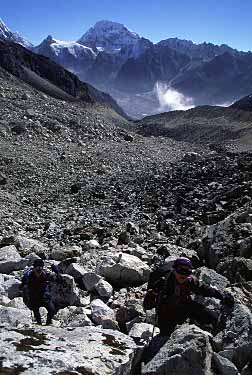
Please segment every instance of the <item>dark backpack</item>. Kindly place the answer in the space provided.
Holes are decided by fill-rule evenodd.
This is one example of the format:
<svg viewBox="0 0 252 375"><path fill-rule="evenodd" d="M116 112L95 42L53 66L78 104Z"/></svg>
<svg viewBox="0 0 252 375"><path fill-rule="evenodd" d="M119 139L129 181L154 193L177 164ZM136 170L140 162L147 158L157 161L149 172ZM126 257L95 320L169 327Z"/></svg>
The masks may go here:
<svg viewBox="0 0 252 375"><path fill-rule="evenodd" d="M157 268L152 271L150 275L147 287L147 291L143 301L143 304L144 310L149 310L154 308L157 307L160 295L161 295L163 288L168 280L172 272L172 265L170 264L163 264ZM163 287L160 286L162 285Z"/></svg>

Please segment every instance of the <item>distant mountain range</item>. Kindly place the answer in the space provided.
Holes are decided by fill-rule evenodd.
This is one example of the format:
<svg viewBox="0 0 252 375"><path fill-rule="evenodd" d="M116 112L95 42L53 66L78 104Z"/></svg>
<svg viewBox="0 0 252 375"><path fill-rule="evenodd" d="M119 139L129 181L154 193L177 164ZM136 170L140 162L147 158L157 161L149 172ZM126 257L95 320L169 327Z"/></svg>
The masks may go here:
<svg viewBox="0 0 252 375"><path fill-rule="evenodd" d="M19 44L6 40L0 40L0 67L33 87L53 97L70 102L77 102L81 105L93 104L112 108L123 117L127 117L120 107L119 107L114 99L109 95L96 89L90 85L79 80L79 78L58 64L44 56L38 55Z"/></svg>
<svg viewBox="0 0 252 375"><path fill-rule="evenodd" d="M231 103L242 97L250 94L252 90L252 53L239 51L223 44L219 46L211 43L196 44L190 41L170 38L154 44L150 41L127 29L124 25L109 21L99 21L75 42L61 41L49 36L39 45L34 47L17 34L11 32L1 21L0 26L0 37L19 43L39 54L48 57L78 76L80 79L93 85L97 88L110 93L127 113L137 118L144 114L150 115L164 110L169 110L169 100L167 100L166 108L161 107L156 91L156 82L161 82L165 88L177 91L191 100L194 105L211 104L209 105ZM165 96L165 90L160 94Z"/></svg>

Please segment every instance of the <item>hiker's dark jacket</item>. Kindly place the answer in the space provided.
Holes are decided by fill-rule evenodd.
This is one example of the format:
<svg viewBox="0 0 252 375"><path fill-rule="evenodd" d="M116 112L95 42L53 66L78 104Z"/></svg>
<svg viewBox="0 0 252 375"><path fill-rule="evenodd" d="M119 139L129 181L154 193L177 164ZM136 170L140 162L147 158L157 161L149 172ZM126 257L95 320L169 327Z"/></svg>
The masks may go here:
<svg viewBox="0 0 252 375"><path fill-rule="evenodd" d="M24 275L22 279L23 296L27 303L39 303L48 301L51 298L50 293L50 281L54 280L54 275L44 270L42 271L41 275L37 276L33 269L29 269Z"/></svg>
<svg viewBox="0 0 252 375"><path fill-rule="evenodd" d="M171 271L170 275L162 278L153 286L153 290L157 296L156 305L158 311L160 305L169 305L169 308L178 308L183 306L191 301L191 294L195 294L200 295L207 297L213 297L222 300L222 294L216 289L212 287L208 286L204 284L201 285L198 279L194 276L189 276L184 284L179 284L176 280L174 272Z"/></svg>

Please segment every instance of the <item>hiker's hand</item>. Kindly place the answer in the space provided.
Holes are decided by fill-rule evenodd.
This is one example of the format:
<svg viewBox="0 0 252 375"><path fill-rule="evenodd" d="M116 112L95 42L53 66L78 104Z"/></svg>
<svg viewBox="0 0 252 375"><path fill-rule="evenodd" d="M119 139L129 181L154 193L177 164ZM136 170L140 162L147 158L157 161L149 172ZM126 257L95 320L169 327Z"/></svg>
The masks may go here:
<svg viewBox="0 0 252 375"><path fill-rule="evenodd" d="M234 302L234 298L232 294L228 292L225 292L223 295L222 303L227 306L233 306L235 301Z"/></svg>

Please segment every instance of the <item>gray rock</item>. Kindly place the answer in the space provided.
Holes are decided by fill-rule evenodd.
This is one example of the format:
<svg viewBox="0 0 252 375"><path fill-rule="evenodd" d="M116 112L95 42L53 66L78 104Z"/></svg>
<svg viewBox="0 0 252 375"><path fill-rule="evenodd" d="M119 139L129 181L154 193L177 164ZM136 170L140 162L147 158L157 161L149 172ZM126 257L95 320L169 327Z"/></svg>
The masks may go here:
<svg viewBox="0 0 252 375"><path fill-rule="evenodd" d="M217 267L217 271L227 278L233 283L248 281L252 280L252 259L248 259L240 257L233 257L235 258L230 258L219 263Z"/></svg>
<svg viewBox="0 0 252 375"><path fill-rule="evenodd" d="M71 258L80 256L82 253L82 248L78 246L74 245L75 246L66 246L54 249L51 254L51 258L55 260L60 261L64 260L68 258Z"/></svg>
<svg viewBox="0 0 252 375"><path fill-rule="evenodd" d="M41 375L47 375L72 373L112 375L124 374L125 375L130 375L133 359L137 349L136 345L131 338L117 331L105 330L93 327L80 327L70 330L54 327L42 327L30 330L20 329L18 331L8 328L2 333L0 338L2 367L6 369L7 373L14 369L25 369L25 374L30 375L40 374Z"/></svg>
<svg viewBox="0 0 252 375"><path fill-rule="evenodd" d="M8 297L4 295L0 295L0 305L5 306L7 306L11 301Z"/></svg>
<svg viewBox="0 0 252 375"><path fill-rule="evenodd" d="M110 318L110 319L115 321L115 312L110 308L102 301L98 299L96 299L91 302L91 316L93 321L97 324L101 324L101 318L103 317Z"/></svg>
<svg viewBox="0 0 252 375"><path fill-rule="evenodd" d="M20 235L15 238L15 242L16 246L20 252L24 255L28 255L32 252L36 254L45 254L49 252L49 248L44 244L41 242L37 240L32 239L27 237L21 236Z"/></svg>
<svg viewBox="0 0 252 375"><path fill-rule="evenodd" d="M152 336L154 327L152 324L142 323L135 323L129 332L129 336L139 341L141 340L145 342L149 342ZM157 328L155 328L154 337L157 333L158 335L159 329Z"/></svg>
<svg viewBox="0 0 252 375"><path fill-rule="evenodd" d="M13 326L11 327L17 327L21 325L27 324L31 324L31 315L29 310L27 309L23 309L4 306L0 306L0 318L1 324Z"/></svg>
<svg viewBox="0 0 252 375"><path fill-rule="evenodd" d="M169 252L170 256L174 258L172 259L175 259L180 256L184 256L189 258L189 259L193 261L194 259L197 260L198 260L198 255L196 251L194 250L188 249L184 247L174 245L174 244L167 243L166 246L166 251Z"/></svg>
<svg viewBox="0 0 252 375"><path fill-rule="evenodd" d="M105 297L110 298L112 296L113 292L113 287L106 281L102 279L100 279L95 285L95 289L97 292L101 297Z"/></svg>
<svg viewBox="0 0 252 375"><path fill-rule="evenodd" d="M35 117L37 114L35 110L31 109L27 109L27 115L30 117Z"/></svg>
<svg viewBox="0 0 252 375"><path fill-rule="evenodd" d="M57 306L64 307L71 305L74 305L79 306L80 302L80 296L79 291L72 276L63 274L61 278L60 282L53 282L51 285L51 291L52 297Z"/></svg>
<svg viewBox="0 0 252 375"><path fill-rule="evenodd" d="M188 163L192 163L196 161L198 161L202 159L202 157L199 153L193 152L186 152L188 153L184 154L182 161L183 159L183 161Z"/></svg>
<svg viewBox="0 0 252 375"><path fill-rule="evenodd" d="M84 268L80 265L76 263L72 263L65 269L64 273L68 274L73 277L74 277L75 280L77 280L81 279L84 275L86 273Z"/></svg>
<svg viewBox="0 0 252 375"><path fill-rule="evenodd" d="M72 306L59 310L59 311L54 318L55 319L60 321L61 327L70 327L68 326L74 327L78 327L91 326L92 324L91 320L88 317L83 307L79 307Z"/></svg>
<svg viewBox="0 0 252 375"><path fill-rule="evenodd" d="M240 304L236 304L227 321L225 330L217 335L214 339L219 346L221 342L222 349L219 354L227 358L234 363L236 367L240 370L245 366L250 359L251 355L252 345L252 338L251 334L252 330L252 314L249 308L245 306Z"/></svg>
<svg viewBox="0 0 252 375"><path fill-rule="evenodd" d="M235 365L230 361L226 358L221 356L216 353L213 353L213 360L214 368L216 368L218 372L219 375L239 375L239 372Z"/></svg>
<svg viewBox="0 0 252 375"><path fill-rule="evenodd" d="M85 241L85 244L84 242L83 248L88 251L89 250L93 249L97 249L100 248L100 245L98 241L93 239L94 240Z"/></svg>
<svg viewBox="0 0 252 375"><path fill-rule="evenodd" d="M19 309L28 309L25 304L24 305L23 298L21 297L17 297L9 301L9 303L5 306L9 307L13 307Z"/></svg>
<svg viewBox="0 0 252 375"><path fill-rule="evenodd" d="M228 279L222 275L213 270L206 267L200 267L195 271L195 275L205 284L213 286L217 288L218 290L223 291L230 283Z"/></svg>
<svg viewBox="0 0 252 375"><path fill-rule="evenodd" d="M134 256L129 254L124 254L122 253L118 255L111 254L103 257L97 267L97 273L105 278L113 284L125 286L130 285L141 284L145 283L148 279L150 272L150 268L143 262L138 258Z"/></svg>
<svg viewBox="0 0 252 375"><path fill-rule="evenodd" d="M218 222L217 224L209 225L206 227L205 231L199 252L200 257L206 261L206 265L212 268L216 268L220 260L231 254L226 254L223 250L223 246L221 246L221 242L227 242L232 243L233 229L235 225L236 215L230 215L222 221Z"/></svg>
<svg viewBox="0 0 252 375"><path fill-rule="evenodd" d="M23 267L23 263L19 261L23 260L22 259L15 246L13 245L9 245L11 246L7 246L0 248L0 273L7 274L11 273L13 271L17 270L21 270Z"/></svg>
<svg viewBox="0 0 252 375"><path fill-rule="evenodd" d="M107 316L100 316L99 319L99 325L103 326L101 327L105 329L119 330L119 326L117 321Z"/></svg>
<svg viewBox="0 0 252 375"><path fill-rule="evenodd" d="M2 285L5 290L6 294L9 297L7 298L13 299L21 296L21 293L20 288L21 282L15 278L11 278L7 280L2 284Z"/></svg>
<svg viewBox="0 0 252 375"><path fill-rule="evenodd" d="M252 257L252 236L250 236L246 238L238 241L238 243L237 243L239 247L240 255L241 257L250 258Z"/></svg>
<svg viewBox="0 0 252 375"><path fill-rule="evenodd" d="M142 375L155 375L162 374L176 375L180 374L193 375L203 375L212 374L211 367L212 349L209 341L209 337L206 333L194 325L189 326L187 325L183 325L173 333L166 343L162 346L160 350L152 360L148 364L143 366Z"/></svg>
<svg viewBox="0 0 252 375"><path fill-rule="evenodd" d="M102 280L102 277L93 272L89 272L84 274L82 280L85 287L88 291L93 291L95 289L95 285L101 280Z"/></svg>

